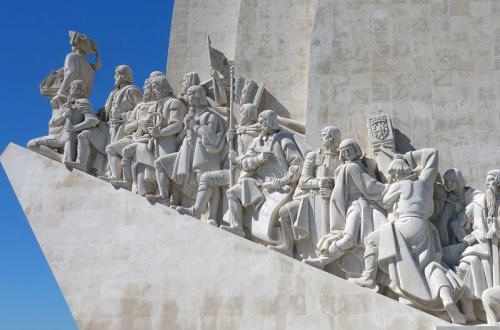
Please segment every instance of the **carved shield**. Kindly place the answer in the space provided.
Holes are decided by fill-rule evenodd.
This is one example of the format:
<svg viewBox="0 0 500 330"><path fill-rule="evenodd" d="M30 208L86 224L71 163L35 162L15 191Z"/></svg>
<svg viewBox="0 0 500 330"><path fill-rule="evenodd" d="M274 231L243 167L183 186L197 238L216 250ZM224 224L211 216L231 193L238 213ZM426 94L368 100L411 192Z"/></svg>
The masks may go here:
<svg viewBox="0 0 500 330"><path fill-rule="evenodd" d="M373 136L379 140L384 140L388 138L390 130L388 124L386 120L380 120L372 123L372 127L371 127L373 134Z"/></svg>

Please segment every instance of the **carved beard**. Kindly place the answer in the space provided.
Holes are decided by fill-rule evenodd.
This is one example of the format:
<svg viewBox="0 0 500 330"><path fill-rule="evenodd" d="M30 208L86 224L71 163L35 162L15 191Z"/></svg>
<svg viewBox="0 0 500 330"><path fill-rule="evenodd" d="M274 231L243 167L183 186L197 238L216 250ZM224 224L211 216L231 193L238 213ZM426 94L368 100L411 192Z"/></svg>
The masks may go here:
<svg viewBox="0 0 500 330"><path fill-rule="evenodd" d="M488 188L486 192L485 197L486 206L487 216L493 218L497 216L498 212L498 208L499 206L497 201L496 190L492 188Z"/></svg>

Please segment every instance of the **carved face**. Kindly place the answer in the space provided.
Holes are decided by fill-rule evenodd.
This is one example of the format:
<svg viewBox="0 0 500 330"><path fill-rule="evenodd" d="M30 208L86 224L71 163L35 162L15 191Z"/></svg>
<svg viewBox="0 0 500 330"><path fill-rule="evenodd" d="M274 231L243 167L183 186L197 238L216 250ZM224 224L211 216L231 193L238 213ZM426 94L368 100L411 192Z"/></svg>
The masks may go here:
<svg viewBox="0 0 500 330"><path fill-rule="evenodd" d="M496 177L493 175L487 175L486 182L487 187L488 189L493 191L496 192L498 191L499 182L497 182Z"/></svg>
<svg viewBox="0 0 500 330"><path fill-rule="evenodd" d="M147 102L151 100L152 98L152 90L151 86L150 79L146 79L143 86L144 97L143 95L144 102Z"/></svg>
<svg viewBox="0 0 500 330"><path fill-rule="evenodd" d="M151 84L151 93L152 99L156 100L160 100L163 96L163 92L161 84L159 81L153 80L153 82Z"/></svg>
<svg viewBox="0 0 500 330"><path fill-rule="evenodd" d="M200 106L200 101L195 92L193 89L188 89L187 92L187 98L189 105L193 107L197 107Z"/></svg>
<svg viewBox="0 0 500 330"><path fill-rule="evenodd" d="M338 147L340 143L340 133L337 128L331 127L326 127L321 131L320 136L321 134L322 147L326 149L334 148L338 148Z"/></svg>
<svg viewBox="0 0 500 330"><path fill-rule="evenodd" d="M241 108L240 113L241 119L241 123L242 125L255 123L257 114L257 110L255 105L251 104L244 104Z"/></svg>
<svg viewBox="0 0 500 330"><path fill-rule="evenodd" d="M115 70L114 81L115 79L115 87L119 87L127 81L127 76L125 71L123 70Z"/></svg>
<svg viewBox="0 0 500 330"><path fill-rule="evenodd" d="M345 146L344 146L339 150L341 157L348 161L353 161L357 159L358 157L355 146L353 144L349 144Z"/></svg>

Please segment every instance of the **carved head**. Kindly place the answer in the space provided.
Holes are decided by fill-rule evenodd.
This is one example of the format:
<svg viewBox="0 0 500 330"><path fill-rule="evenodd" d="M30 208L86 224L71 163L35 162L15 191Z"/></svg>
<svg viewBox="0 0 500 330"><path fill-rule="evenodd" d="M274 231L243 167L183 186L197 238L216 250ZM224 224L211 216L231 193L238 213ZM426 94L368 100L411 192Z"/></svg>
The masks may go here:
<svg viewBox="0 0 500 330"><path fill-rule="evenodd" d="M257 122L257 106L251 103L247 103L242 106L240 110L241 120L241 125L248 125L253 124Z"/></svg>
<svg viewBox="0 0 500 330"><path fill-rule="evenodd" d="M115 68L115 77L114 75L115 83L115 88L119 88L122 86L130 84L133 82L133 78L132 71L130 67L126 65L120 65Z"/></svg>
<svg viewBox="0 0 500 330"><path fill-rule="evenodd" d="M85 85L83 81L81 80L73 80L70 84L70 88L69 93L71 98L75 99L86 98L87 96L87 90Z"/></svg>
<svg viewBox="0 0 500 330"><path fill-rule="evenodd" d="M363 155L361 148L357 142L351 139L345 139L340 143L339 148L339 152L341 160L346 161L353 161L361 159Z"/></svg>
<svg viewBox="0 0 500 330"><path fill-rule="evenodd" d="M205 89L202 86L196 85L189 87L187 91L187 98L188 102L191 107L197 107L206 106L208 105L208 101L207 101Z"/></svg>
<svg viewBox="0 0 500 330"><path fill-rule="evenodd" d="M388 173L391 178L390 182L391 181L400 181L408 178L415 174L413 170L405 160L400 158L399 158L392 160L388 167Z"/></svg>
<svg viewBox="0 0 500 330"><path fill-rule="evenodd" d="M333 126L328 126L324 128L321 131L320 136L321 134L322 147L326 149L330 149L333 148L337 149L339 146L341 142L341 135L340 131L337 127Z"/></svg>
<svg viewBox="0 0 500 330"><path fill-rule="evenodd" d="M164 76L163 72L159 71L152 71L149 76L151 78L160 77Z"/></svg>
<svg viewBox="0 0 500 330"><path fill-rule="evenodd" d="M184 75L183 84L182 82L183 89L181 94L186 94L189 87L193 86L198 85L200 84L200 80L199 76L197 72L189 72Z"/></svg>
<svg viewBox="0 0 500 330"><path fill-rule="evenodd" d="M463 193L465 185L465 180L464 182L463 176L460 170L455 168L454 168L447 170L443 175L443 184L447 192L450 192Z"/></svg>
<svg viewBox="0 0 500 330"><path fill-rule="evenodd" d="M73 31L69 31L70 43L73 52L79 51L83 53L94 55L97 54L97 47L94 41L85 35L85 34Z"/></svg>
<svg viewBox="0 0 500 330"><path fill-rule="evenodd" d="M272 134L275 132L280 130L280 128L277 114L272 110L263 110L258 116L257 122L261 125L262 129L262 133L268 135Z"/></svg>
<svg viewBox="0 0 500 330"><path fill-rule="evenodd" d="M487 216L493 218L498 216L499 209L500 207L499 202L497 196L500 192L500 169L492 169L487 174L486 181L487 189L485 194L485 198L486 210Z"/></svg>
<svg viewBox="0 0 500 330"><path fill-rule="evenodd" d="M172 95L172 89L166 77L162 76L156 76L158 77L151 78L151 85L152 99L157 100L159 100L168 96Z"/></svg>
<svg viewBox="0 0 500 330"><path fill-rule="evenodd" d="M486 181L487 189L492 190L496 192L499 192L500 182L500 169L492 169L494 170L490 170L487 174Z"/></svg>

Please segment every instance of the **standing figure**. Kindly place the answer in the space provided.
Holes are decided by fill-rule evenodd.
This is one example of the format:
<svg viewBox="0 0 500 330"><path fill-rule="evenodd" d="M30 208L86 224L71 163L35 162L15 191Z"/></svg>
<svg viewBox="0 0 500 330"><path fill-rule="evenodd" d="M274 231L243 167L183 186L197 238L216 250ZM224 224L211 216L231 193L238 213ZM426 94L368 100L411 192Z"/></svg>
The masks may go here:
<svg viewBox="0 0 500 330"><path fill-rule="evenodd" d="M205 90L202 86L191 86L187 91L187 98L190 108L184 119L185 135L178 153L167 154L158 158L154 163L159 191L159 196L148 196L149 202L159 202L169 206L172 193L175 187L174 205L180 203L183 207L193 202L201 175L206 172L220 170L227 155L226 140L226 134L227 126L225 121L222 117L209 107Z"/></svg>
<svg viewBox="0 0 500 330"><path fill-rule="evenodd" d="M350 278L352 282L368 287L376 287L376 276L379 266L388 276L388 287L398 295L423 308L431 310L446 310L454 323L464 324L466 320L455 304L459 294L460 282L455 274L443 266L441 262L442 255L439 236L435 227L428 221L433 212L433 188L438 172L438 152L434 149L422 149L415 151L409 152L404 155L396 155L388 169L390 185L383 199L384 207L390 212L389 217L390 222L368 235L365 240L365 269L361 277L356 279Z"/></svg>
<svg viewBox="0 0 500 330"><path fill-rule="evenodd" d="M292 134L280 130L277 114L271 110L265 110L258 115L258 122L261 126L261 134L253 140L246 153L241 159L241 168L243 172L238 183L227 190L227 194L230 217L230 225L220 227L240 236L245 236L243 225L244 210L252 211L252 238L260 240L267 243L271 243L278 216L277 212L282 205L290 200L294 189L299 179L303 163L303 156L294 139ZM271 203L264 208L266 201Z"/></svg>
<svg viewBox="0 0 500 330"><path fill-rule="evenodd" d="M105 106L106 115L108 119L108 123L110 131L110 143L115 142L124 137L125 135L123 124L127 121L129 112L133 110L138 103L142 102L143 97L139 88L133 84L133 80L132 71L130 67L126 65L120 65L115 68L115 89L111 92L106 101ZM118 179L115 177L110 177L113 179Z"/></svg>
<svg viewBox="0 0 500 330"><path fill-rule="evenodd" d="M257 120L257 107L252 104L244 104L241 108L240 114L241 118L240 126L235 130L230 128L227 132L227 140L230 141L236 138L236 151L233 150L229 151L228 157L236 167L238 173L234 173L235 178L239 178L239 169L241 165L241 158L246 152L250 144L258 134L258 130L253 126ZM205 211L210 200L218 193L217 189L228 186L230 182L230 169L223 169L223 170L207 172L201 175L195 204L191 207L178 206L176 210L182 214L187 214L199 218L201 214ZM209 209L208 222L217 226L217 205L214 205Z"/></svg>
<svg viewBox="0 0 500 330"><path fill-rule="evenodd" d="M148 109L142 120L142 126L140 131L137 131L137 141L123 148L123 157L122 161L124 173L124 180L112 180L112 183L126 189L131 190L133 182L136 184L138 194L144 196L147 194L152 194L156 188L156 179L154 167L154 163L157 158L177 152L177 135L183 128L183 121L186 114L186 109L183 102L173 96L173 92L166 77L162 76L151 78L151 91L154 102Z"/></svg>
<svg viewBox="0 0 500 330"><path fill-rule="evenodd" d="M484 291L495 286L495 275L499 277L498 270L496 275L493 257L495 254L494 248L498 251L498 245L492 244L492 236L489 234L496 234L496 230L492 230L498 218L500 203L500 170L496 169L488 172L486 178L486 193L482 195L477 195L473 202L468 206L466 214L468 221L472 223L472 231L463 238L466 247L462 253L457 271L458 275L464 280L464 292L461 298L461 304L467 321L476 321L477 317L474 308L474 302L482 299Z"/></svg>
<svg viewBox="0 0 500 330"><path fill-rule="evenodd" d="M52 108L55 109L59 108L68 99L71 82L75 80L81 80L87 93L87 97L91 96L95 71L97 71L101 66L101 62L95 42L84 34L72 31L69 32L71 51L65 58L63 69L63 80L60 87L55 96L51 99ZM96 55L96 63L90 63L85 54Z"/></svg>
<svg viewBox="0 0 500 330"><path fill-rule="evenodd" d="M292 200L283 206L279 211L282 239L279 245L275 246L270 245L269 248L293 257L295 247L300 260L316 257L316 245L321 237L330 232L329 201L334 183L335 171L341 164L338 153L338 148L341 141L341 132L336 126L327 126L321 132L322 147L317 150L308 153L305 159L301 176Z"/></svg>
<svg viewBox="0 0 500 330"><path fill-rule="evenodd" d="M319 257L304 260L305 263L321 268L348 255L349 259L340 268L347 274L359 275L362 271L362 258L364 251L364 238L387 221L380 205L387 186L376 179L377 170L376 165L364 157L361 149L357 142L348 139L341 142L339 148L340 156L344 163L337 169L335 183L330 200L330 217L329 232L318 242Z"/></svg>
<svg viewBox="0 0 500 330"><path fill-rule="evenodd" d="M131 172L131 168L124 169L122 164L123 154L123 149L129 145L134 143L143 138L147 132L143 132L148 120L144 121L144 120L149 110L155 103L155 98L152 92L151 81L154 77L163 76L162 72L154 71L150 75L145 81L143 86L144 96L143 101L137 104L130 114L124 126L123 130L126 135L122 138L108 145L106 151L108 161L108 165L110 173L110 178L120 178L124 177L123 181L128 181L132 182Z"/></svg>
<svg viewBox="0 0 500 330"><path fill-rule="evenodd" d="M466 223L465 210L466 206L470 204L476 195L481 192L466 186L461 171L457 169L448 169L443 175L443 185L446 190L446 195L443 201L443 207L436 226L440 236L441 245L444 247L463 242L463 240L465 233L464 227Z"/></svg>
<svg viewBox="0 0 500 330"><path fill-rule="evenodd" d="M28 142L28 148L56 160L63 162L70 161L76 158L77 148L76 150L77 138L77 134L82 131L88 129L98 126L100 121L93 112L90 102L87 98L87 94L84 82L80 80L73 80L70 85L69 94L63 106L57 109L57 115L53 117L53 121L56 125L61 126L61 130L57 133L50 135L33 139Z"/></svg>

